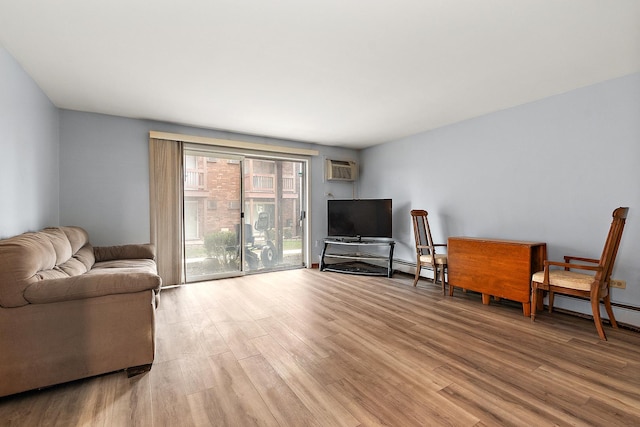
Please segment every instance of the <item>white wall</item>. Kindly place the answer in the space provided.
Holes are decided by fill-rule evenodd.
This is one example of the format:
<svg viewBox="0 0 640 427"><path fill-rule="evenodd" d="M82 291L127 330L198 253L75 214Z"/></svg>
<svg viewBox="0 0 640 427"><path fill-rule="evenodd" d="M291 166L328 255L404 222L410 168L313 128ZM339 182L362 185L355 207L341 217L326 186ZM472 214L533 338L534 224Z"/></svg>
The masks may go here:
<svg viewBox="0 0 640 427"><path fill-rule="evenodd" d="M58 203L59 189L58 179L59 119L58 110L36 84L5 49L0 46L0 215L0 239L28 231L38 230L47 226L57 226L59 219Z"/></svg>
<svg viewBox="0 0 640 427"><path fill-rule="evenodd" d="M312 226L311 235L312 249L311 260L316 263L322 246L314 243L326 236L326 192L339 197L351 198L351 184L324 182L323 161L325 157L357 160L357 151L253 136L235 134L150 121L124 118L91 113L61 110L60 201L60 223L67 225L79 225L89 231L93 245L107 245L149 241L149 181L148 142L150 130L261 143L315 149L321 153L311 160L311 206Z"/></svg>
<svg viewBox="0 0 640 427"><path fill-rule="evenodd" d="M599 258L610 223L612 210L619 206L629 206L630 210L613 277L627 281L627 289L612 289L612 300L640 307L640 265L637 261L640 246L640 73L624 77L364 150L360 155L363 167L361 186L364 197L392 197L394 205L394 236L397 241L396 258L414 263L414 250L409 211L414 208L428 210L431 227L436 239L443 242L450 236L474 236L541 241L547 242L549 258L562 260L562 255L569 254ZM589 313L590 307L573 299L559 300L557 305ZM639 313L617 310L617 314L623 322L640 325Z"/></svg>

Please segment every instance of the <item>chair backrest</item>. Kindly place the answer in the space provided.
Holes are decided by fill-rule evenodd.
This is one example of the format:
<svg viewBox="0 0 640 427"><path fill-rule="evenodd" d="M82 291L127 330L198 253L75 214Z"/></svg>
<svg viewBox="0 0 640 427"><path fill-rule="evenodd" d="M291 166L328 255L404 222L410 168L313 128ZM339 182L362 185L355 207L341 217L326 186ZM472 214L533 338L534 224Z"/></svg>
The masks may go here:
<svg viewBox="0 0 640 427"><path fill-rule="evenodd" d="M411 213L413 224L415 241L416 243L416 250L419 255L431 255L435 253L434 251L433 242L427 218L428 214L427 210L412 210Z"/></svg>
<svg viewBox="0 0 640 427"><path fill-rule="evenodd" d="M606 241L600 261L600 264L603 268L602 272L596 275L596 278L600 280L600 287L608 286L613 269L616 257L620 243L629 208L627 207L619 207L613 211L612 217L613 217L610 229Z"/></svg>

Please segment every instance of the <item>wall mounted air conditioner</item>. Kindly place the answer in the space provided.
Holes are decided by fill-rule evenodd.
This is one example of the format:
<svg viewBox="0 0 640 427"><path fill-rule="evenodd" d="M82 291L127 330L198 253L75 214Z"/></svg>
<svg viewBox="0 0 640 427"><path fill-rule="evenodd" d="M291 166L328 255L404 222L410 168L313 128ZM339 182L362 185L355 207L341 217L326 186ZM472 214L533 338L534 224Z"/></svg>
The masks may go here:
<svg viewBox="0 0 640 427"><path fill-rule="evenodd" d="M357 166L356 162L352 161L348 161L334 160L327 159L325 168L326 172L326 179L332 181L355 181L357 178Z"/></svg>

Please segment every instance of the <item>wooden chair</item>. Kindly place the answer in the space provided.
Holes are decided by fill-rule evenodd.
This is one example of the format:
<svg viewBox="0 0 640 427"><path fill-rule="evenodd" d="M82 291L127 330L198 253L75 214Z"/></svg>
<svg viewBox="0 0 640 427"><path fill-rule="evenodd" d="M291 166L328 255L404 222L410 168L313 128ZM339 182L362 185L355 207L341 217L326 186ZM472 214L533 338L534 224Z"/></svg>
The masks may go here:
<svg viewBox="0 0 640 427"><path fill-rule="evenodd" d="M411 211L416 247L416 271L413 285L416 286L423 266L429 268L434 271L433 280L434 285L438 276L438 272L440 272L440 280L442 284L443 294L445 291L446 284L445 277L445 271L447 267L447 254L436 254L436 247L446 247L446 244L434 244L431 234L427 218L428 214L426 210L413 210Z"/></svg>
<svg viewBox="0 0 640 427"><path fill-rule="evenodd" d="M627 215L629 207L619 207L612 212L613 219L600 260L565 255L563 262L544 261L544 271L537 272L532 277L532 285L531 318L534 322L538 304L542 305L542 292L547 291L549 295L549 313L553 311L554 294L557 293L588 298L591 304L595 326L601 339L606 340L600 315L600 302L602 298L613 329L618 327L611 307L610 296L610 280ZM571 270L581 270L590 271L595 273L579 273ZM564 267L564 269L550 269L551 266ZM576 261L582 264L571 263Z"/></svg>

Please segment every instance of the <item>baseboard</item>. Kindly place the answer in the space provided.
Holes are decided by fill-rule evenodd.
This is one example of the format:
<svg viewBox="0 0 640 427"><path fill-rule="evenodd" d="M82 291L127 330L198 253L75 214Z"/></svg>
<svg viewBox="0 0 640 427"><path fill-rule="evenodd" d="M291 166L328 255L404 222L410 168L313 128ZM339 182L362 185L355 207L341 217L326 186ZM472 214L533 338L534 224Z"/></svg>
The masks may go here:
<svg viewBox="0 0 640 427"><path fill-rule="evenodd" d="M410 275L415 277L416 266L415 262L411 262L403 260L394 259L393 262L394 271L402 272ZM420 277L428 279L433 279L433 271L424 267L421 271Z"/></svg>

